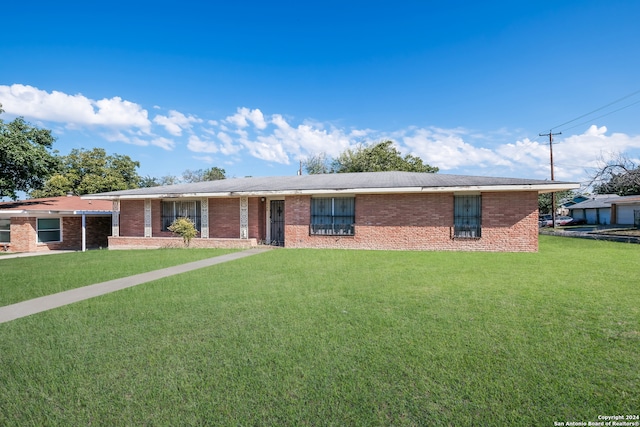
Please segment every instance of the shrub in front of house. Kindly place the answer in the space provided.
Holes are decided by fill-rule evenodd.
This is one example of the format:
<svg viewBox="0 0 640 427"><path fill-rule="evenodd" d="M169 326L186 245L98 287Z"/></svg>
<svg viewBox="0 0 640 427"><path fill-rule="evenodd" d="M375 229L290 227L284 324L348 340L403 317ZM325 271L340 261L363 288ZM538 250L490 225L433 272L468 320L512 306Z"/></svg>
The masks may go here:
<svg viewBox="0 0 640 427"><path fill-rule="evenodd" d="M189 247L190 242L192 238L196 237L197 231L194 223L188 218L180 217L173 221L173 223L167 228L172 232L182 237L185 245L185 247Z"/></svg>

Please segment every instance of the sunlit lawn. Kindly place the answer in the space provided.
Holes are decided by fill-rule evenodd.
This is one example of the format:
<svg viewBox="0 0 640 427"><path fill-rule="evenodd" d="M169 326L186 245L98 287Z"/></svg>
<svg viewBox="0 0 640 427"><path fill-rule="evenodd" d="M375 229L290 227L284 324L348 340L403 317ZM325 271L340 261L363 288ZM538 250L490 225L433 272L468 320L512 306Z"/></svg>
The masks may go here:
<svg viewBox="0 0 640 427"><path fill-rule="evenodd" d="M10 259L3 259L0 263L0 306L6 305L83 286L150 271L233 252L233 250L217 249L193 249L167 249L120 251L99 250Z"/></svg>
<svg viewBox="0 0 640 427"><path fill-rule="evenodd" d="M277 250L150 283L0 325L0 425L483 425L546 426L558 421L597 421L597 415L634 414L640 407L640 245L542 236L538 254L347 251L331 250ZM23 267L36 279L45 274L34 257Z"/></svg>

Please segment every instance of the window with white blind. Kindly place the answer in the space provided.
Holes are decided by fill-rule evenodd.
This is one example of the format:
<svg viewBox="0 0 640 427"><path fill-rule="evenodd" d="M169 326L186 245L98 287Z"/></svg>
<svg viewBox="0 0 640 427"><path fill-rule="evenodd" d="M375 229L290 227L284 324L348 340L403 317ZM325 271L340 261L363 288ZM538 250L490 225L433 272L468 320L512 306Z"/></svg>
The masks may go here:
<svg viewBox="0 0 640 427"><path fill-rule="evenodd" d="M201 205L200 201L162 201L162 231L169 231L168 228L177 218L188 218L194 223L197 230L201 230Z"/></svg>

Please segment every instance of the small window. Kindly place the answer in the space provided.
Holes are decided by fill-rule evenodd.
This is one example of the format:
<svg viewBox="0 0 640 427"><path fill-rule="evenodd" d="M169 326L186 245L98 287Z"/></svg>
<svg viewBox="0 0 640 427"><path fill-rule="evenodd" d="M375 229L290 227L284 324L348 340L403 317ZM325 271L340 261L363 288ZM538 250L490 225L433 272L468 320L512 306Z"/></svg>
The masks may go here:
<svg viewBox="0 0 640 427"><path fill-rule="evenodd" d="M162 201L162 231L169 231L168 228L177 218L188 218L194 223L197 230L201 230L201 205L200 201Z"/></svg>
<svg viewBox="0 0 640 427"><path fill-rule="evenodd" d="M0 243L9 243L10 241L10 219L0 219Z"/></svg>
<svg viewBox="0 0 640 427"><path fill-rule="evenodd" d="M454 196L454 237L459 238L481 238L481 196Z"/></svg>
<svg viewBox="0 0 640 427"><path fill-rule="evenodd" d="M41 218L37 220L37 229L38 243L61 242L61 235L60 218Z"/></svg>
<svg viewBox="0 0 640 427"><path fill-rule="evenodd" d="M311 198L311 215L310 234L315 235L354 235L355 211L355 198L351 197L341 197L337 198Z"/></svg>

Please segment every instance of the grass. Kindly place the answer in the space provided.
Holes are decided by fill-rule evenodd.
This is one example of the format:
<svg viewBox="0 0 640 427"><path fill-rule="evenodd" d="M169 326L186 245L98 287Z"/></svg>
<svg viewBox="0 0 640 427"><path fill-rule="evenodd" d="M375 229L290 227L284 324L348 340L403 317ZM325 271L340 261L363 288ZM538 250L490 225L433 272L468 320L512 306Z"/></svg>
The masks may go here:
<svg viewBox="0 0 640 427"><path fill-rule="evenodd" d="M232 250L216 249L156 249L154 250L117 251L98 250L33 257L6 259L1 261L0 266L2 281L0 288L0 306L6 305L83 286L137 274L216 256L232 252Z"/></svg>
<svg viewBox="0 0 640 427"><path fill-rule="evenodd" d="M512 425L516 426L553 425L554 421L597 421L597 415L636 414L640 406L640 286L640 246L541 235L540 254L279 250L164 279L0 325L0 425Z"/></svg>

